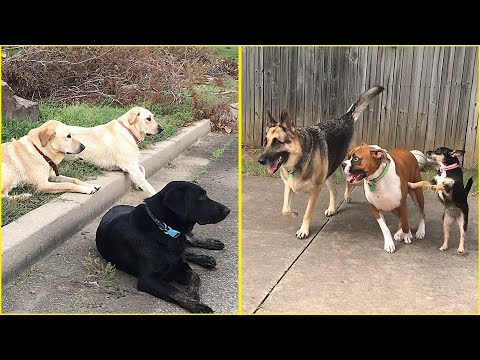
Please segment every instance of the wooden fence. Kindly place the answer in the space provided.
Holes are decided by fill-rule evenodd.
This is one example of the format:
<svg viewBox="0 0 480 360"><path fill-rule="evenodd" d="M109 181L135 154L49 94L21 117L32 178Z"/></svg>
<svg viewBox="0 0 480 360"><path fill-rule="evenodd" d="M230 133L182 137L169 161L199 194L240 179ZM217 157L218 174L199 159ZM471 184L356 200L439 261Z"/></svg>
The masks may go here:
<svg viewBox="0 0 480 360"><path fill-rule="evenodd" d="M391 148L396 147L426 151L441 146L466 150L464 167L477 167L478 157L477 130L478 116L478 51L476 47L387 47L242 47L242 85L243 145L261 146L265 131L266 109L271 109L273 116L278 118L283 108L288 108L297 126L306 126L318 123L326 119L341 116L359 96L362 92L375 85L381 85L386 89L365 111L356 124L356 140Z"/></svg>

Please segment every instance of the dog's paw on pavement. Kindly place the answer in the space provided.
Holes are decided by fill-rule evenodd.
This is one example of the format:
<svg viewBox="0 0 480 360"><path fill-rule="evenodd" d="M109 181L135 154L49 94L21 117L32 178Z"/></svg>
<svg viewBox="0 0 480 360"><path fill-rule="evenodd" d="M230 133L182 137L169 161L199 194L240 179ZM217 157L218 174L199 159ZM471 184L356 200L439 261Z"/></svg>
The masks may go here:
<svg viewBox="0 0 480 360"><path fill-rule="evenodd" d="M213 313L214 311L210 307L206 305L201 303L196 303L198 304L195 304L192 310L192 313Z"/></svg>

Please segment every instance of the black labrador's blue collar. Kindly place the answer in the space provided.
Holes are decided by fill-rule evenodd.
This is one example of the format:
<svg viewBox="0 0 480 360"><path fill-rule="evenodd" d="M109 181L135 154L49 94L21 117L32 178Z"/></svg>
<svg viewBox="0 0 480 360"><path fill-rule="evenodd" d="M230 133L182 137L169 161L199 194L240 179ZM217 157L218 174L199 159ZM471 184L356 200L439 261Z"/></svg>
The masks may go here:
<svg viewBox="0 0 480 360"><path fill-rule="evenodd" d="M161 230L166 234L173 238L177 238L180 234L180 232L171 228L165 223L157 219L150 210L146 203L145 204L145 205L147 212L150 217L156 224L159 228Z"/></svg>

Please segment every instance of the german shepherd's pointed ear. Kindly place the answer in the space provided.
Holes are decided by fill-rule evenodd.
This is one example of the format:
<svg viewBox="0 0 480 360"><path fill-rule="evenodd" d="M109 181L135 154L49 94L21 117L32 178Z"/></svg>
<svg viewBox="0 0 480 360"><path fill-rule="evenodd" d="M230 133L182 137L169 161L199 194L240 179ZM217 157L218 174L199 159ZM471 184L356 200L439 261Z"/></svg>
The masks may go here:
<svg viewBox="0 0 480 360"><path fill-rule="evenodd" d="M266 113L269 119L269 127L274 126L278 123L277 122L273 117L271 113L270 109L267 109Z"/></svg>
<svg viewBox="0 0 480 360"><path fill-rule="evenodd" d="M373 157L378 160L380 160L384 163L389 163L390 161L387 156L385 150L381 149L374 148L370 148L370 152L372 156Z"/></svg>
<svg viewBox="0 0 480 360"><path fill-rule="evenodd" d="M281 114L280 124L284 127L290 130L294 128L292 120L290 117L288 110L289 109L284 109Z"/></svg>
<svg viewBox="0 0 480 360"><path fill-rule="evenodd" d="M129 110L127 114L126 114L128 121L130 125L134 123L139 115L140 115L140 111L139 111L135 108L131 108L133 109Z"/></svg>
<svg viewBox="0 0 480 360"><path fill-rule="evenodd" d="M184 191L180 188L176 188L167 192L163 200L163 204L168 208L175 213L180 216L185 216L186 214L185 196Z"/></svg>
<svg viewBox="0 0 480 360"><path fill-rule="evenodd" d="M38 136L42 147L44 147L48 144L49 140L53 138L55 135L55 131L51 128L47 128L43 129L38 132Z"/></svg>
<svg viewBox="0 0 480 360"><path fill-rule="evenodd" d="M463 156L465 152L464 150L455 150L451 152L450 151L450 155L456 157Z"/></svg>

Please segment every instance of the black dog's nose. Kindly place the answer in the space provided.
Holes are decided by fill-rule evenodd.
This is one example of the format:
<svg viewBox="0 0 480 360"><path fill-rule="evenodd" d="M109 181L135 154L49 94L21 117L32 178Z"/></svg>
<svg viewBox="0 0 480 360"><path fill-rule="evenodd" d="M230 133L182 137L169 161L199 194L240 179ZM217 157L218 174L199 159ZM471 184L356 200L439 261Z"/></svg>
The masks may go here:
<svg viewBox="0 0 480 360"><path fill-rule="evenodd" d="M231 210L227 207L224 207L223 211L227 216L229 214Z"/></svg>
<svg viewBox="0 0 480 360"><path fill-rule="evenodd" d="M258 160L258 161L260 164L265 165L266 163L266 157L265 155L261 155Z"/></svg>
<svg viewBox="0 0 480 360"><path fill-rule="evenodd" d="M80 151L83 151L85 148L85 144L84 146L81 142L80 147Z"/></svg>
<svg viewBox="0 0 480 360"><path fill-rule="evenodd" d="M157 131L158 129L158 133L160 133L164 130L162 126L159 124L158 123Z"/></svg>
<svg viewBox="0 0 480 360"><path fill-rule="evenodd" d="M347 163L346 162L342 162L341 165L343 171L347 165Z"/></svg>

